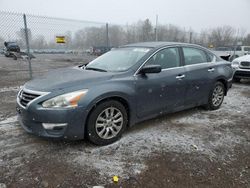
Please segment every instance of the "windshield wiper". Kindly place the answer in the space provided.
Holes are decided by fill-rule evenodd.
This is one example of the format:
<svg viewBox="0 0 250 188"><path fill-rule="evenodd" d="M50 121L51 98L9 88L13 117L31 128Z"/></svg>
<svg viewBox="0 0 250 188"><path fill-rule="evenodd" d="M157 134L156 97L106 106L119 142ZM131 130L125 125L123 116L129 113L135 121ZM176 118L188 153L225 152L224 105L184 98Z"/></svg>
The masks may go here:
<svg viewBox="0 0 250 188"><path fill-rule="evenodd" d="M92 70L102 72L106 72L108 71L103 69L91 67L85 67L85 70Z"/></svg>

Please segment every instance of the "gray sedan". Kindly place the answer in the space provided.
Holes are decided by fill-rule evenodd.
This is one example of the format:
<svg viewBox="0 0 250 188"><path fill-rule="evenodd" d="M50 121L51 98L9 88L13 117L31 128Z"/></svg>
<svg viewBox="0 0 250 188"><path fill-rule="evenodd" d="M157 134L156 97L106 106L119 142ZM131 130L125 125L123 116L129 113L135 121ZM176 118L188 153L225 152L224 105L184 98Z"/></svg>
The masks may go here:
<svg viewBox="0 0 250 188"><path fill-rule="evenodd" d="M153 118L162 114L174 112L198 106L204 106L208 109L215 110L220 107L227 92L231 86L233 73L231 66L229 62L224 61L207 49L197 45L179 43L157 42L149 42L126 45L112 50L97 58L88 64L75 67L59 69L55 71L52 71L43 76L30 81L25 84L18 94L17 99L17 110L20 123L27 132L44 137L76 139L88 138L92 143L100 145L106 145L114 142L119 139L126 128L146 119Z"/></svg>

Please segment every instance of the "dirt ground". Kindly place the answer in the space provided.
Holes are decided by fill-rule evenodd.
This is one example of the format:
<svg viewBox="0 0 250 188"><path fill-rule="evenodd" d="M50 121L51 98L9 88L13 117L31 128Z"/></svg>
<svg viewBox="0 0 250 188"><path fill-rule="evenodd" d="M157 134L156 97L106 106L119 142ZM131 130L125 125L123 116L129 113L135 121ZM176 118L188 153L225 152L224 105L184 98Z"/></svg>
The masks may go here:
<svg viewBox="0 0 250 188"><path fill-rule="evenodd" d="M99 185L105 187L216 187L220 188L227 187L250 187L250 81L245 80L241 83L234 84L220 109L215 111L207 111L202 108L196 108L172 114L165 115L158 118L143 122L133 127L129 128L120 140L112 145L100 147L92 145L86 141L62 141L48 140L27 134L17 122L15 108L15 100L18 89L28 78L28 63L24 60L13 60L0 56L0 155L0 188L5 187L11 188L34 187L91 187ZM35 76L57 67L71 66L90 61L93 57L89 56L51 55L39 55L31 62ZM120 176L117 185L111 181L114 175Z"/></svg>

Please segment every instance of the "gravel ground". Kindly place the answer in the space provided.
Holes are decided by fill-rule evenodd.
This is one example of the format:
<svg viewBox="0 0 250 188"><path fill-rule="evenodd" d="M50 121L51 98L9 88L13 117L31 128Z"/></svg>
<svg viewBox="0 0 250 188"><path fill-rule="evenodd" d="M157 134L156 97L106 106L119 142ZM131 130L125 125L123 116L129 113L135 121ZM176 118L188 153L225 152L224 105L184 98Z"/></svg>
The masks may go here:
<svg viewBox="0 0 250 188"><path fill-rule="evenodd" d="M127 130L123 137L117 142L111 145L102 147L94 146L86 141L59 141L42 139L28 134L21 128L16 119L15 106L15 99L18 89L28 78L26 72L22 72L28 64L23 60L14 61L0 56L0 97L1 101L0 112L0 186L17 187L90 187L97 185L108 187L250 187L250 81L245 81L239 84L234 84L220 109L215 111L207 111L202 108L196 108L172 114L165 115L158 118L143 122ZM75 57L46 55L40 55L32 63L36 76L52 68L70 66L89 61L92 57ZM118 184L111 183L114 175L120 176Z"/></svg>

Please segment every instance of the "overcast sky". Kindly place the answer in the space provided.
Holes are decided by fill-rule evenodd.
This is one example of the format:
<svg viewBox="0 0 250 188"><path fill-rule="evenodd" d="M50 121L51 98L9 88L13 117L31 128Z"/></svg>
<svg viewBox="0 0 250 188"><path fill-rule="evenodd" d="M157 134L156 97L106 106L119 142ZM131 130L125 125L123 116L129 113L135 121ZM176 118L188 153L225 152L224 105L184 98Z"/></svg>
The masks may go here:
<svg viewBox="0 0 250 188"><path fill-rule="evenodd" d="M0 0L0 10L9 11L39 15L57 17L94 21L101 22L106 22L118 24L128 24L148 18L155 24L155 17L157 13L159 17L159 23L166 24L171 23L189 29L190 27L199 32L202 29L224 25L231 25L236 28L241 29L245 29L249 34L250 30L250 0L70 0L20 0Z"/></svg>

